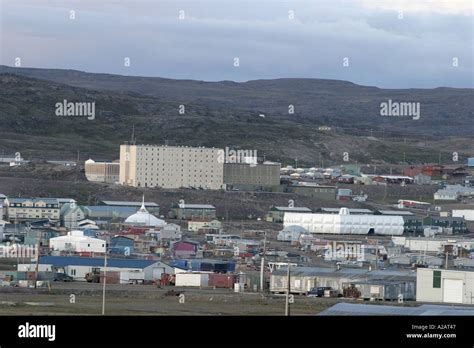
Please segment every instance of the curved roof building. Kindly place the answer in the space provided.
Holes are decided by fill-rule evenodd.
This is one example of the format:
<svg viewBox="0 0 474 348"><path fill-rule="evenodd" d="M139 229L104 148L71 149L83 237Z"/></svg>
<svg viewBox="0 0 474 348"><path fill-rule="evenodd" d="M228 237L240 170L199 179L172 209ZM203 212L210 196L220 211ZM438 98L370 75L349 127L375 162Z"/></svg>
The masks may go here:
<svg viewBox="0 0 474 348"><path fill-rule="evenodd" d="M125 221L125 223L131 225L135 226L158 227L163 227L167 224L165 221L160 219L149 213L145 207L144 198L140 209L134 214L128 217Z"/></svg>

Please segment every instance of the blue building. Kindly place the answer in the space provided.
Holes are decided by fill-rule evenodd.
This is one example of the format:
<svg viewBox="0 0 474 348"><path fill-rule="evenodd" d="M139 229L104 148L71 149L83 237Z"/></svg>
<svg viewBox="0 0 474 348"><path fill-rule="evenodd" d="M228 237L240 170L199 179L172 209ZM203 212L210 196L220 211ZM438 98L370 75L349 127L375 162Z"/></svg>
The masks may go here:
<svg viewBox="0 0 474 348"><path fill-rule="evenodd" d="M474 157L470 157L472 158L468 158L468 166L470 167L474 167Z"/></svg>

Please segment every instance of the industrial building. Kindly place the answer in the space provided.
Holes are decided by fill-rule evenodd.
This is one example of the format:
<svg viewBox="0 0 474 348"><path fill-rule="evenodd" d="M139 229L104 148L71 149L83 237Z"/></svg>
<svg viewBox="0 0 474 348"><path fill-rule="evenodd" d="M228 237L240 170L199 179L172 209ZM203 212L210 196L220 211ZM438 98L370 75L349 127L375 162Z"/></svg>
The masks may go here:
<svg viewBox="0 0 474 348"><path fill-rule="evenodd" d="M243 163L224 163L224 182L227 186L228 189L239 189L248 190L263 189L267 187L276 186L280 186L280 170L281 166L280 163L266 162L262 163L251 164Z"/></svg>
<svg viewBox="0 0 474 348"><path fill-rule="evenodd" d="M90 160L85 161L85 175L88 181L94 182L111 183L113 184L119 182L120 166L120 162L97 162L91 159Z"/></svg>
<svg viewBox="0 0 474 348"><path fill-rule="evenodd" d="M301 182L297 185L288 186L286 190L287 192L319 199L328 200L336 200L337 188L336 186L324 186L306 182Z"/></svg>
<svg viewBox="0 0 474 348"><path fill-rule="evenodd" d="M219 160L222 150L213 148L194 147L158 146L148 145L120 145L120 174L119 183L122 185L138 187L183 188L224 189L224 162Z"/></svg>
<svg viewBox="0 0 474 348"><path fill-rule="evenodd" d="M310 209L306 207L293 207L279 206L275 206L271 208L270 209L266 216L266 221L269 222L275 222L280 223L284 221L284 218L285 214L289 213L293 213L308 214L312 213L311 209Z"/></svg>
<svg viewBox="0 0 474 348"><path fill-rule="evenodd" d="M99 220L106 221L117 219L123 220L136 212L136 207L123 207L115 206L97 205L92 206L83 206L87 218L95 221Z"/></svg>
<svg viewBox="0 0 474 348"><path fill-rule="evenodd" d="M48 219L53 222L60 222L60 204L57 198L8 198L4 201L7 205L7 210L8 220L12 222L20 222L44 219Z"/></svg>
<svg viewBox="0 0 474 348"><path fill-rule="evenodd" d="M344 234L366 234L389 235L402 235L404 230L404 219L400 216L364 215L350 215L348 208L341 208L339 214L309 214L293 213L287 212L284 216L284 228L293 225L301 226L311 233Z"/></svg>
<svg viewBox="0 0 474 348"><path fill-rule="evenodd" d="M474 272L465 270L452 270L440 269L418 268L417 271L417 293L416 300L422 302L450 303L474 304Z"/></svg>
<svg viewBox="0 0 474 348"><path fill-rule="evenodd" d="M339 269L316 267L295 267L290 269L290 292L296 294L305 294L315 287L328 287L336 291L342 295L345 289L350 288L352 284L368 284L371 282L376 286L381 287L380 291L384 290L384 286L391 287L387 292L387 296L394 293L395 289L399 289L404 294L405 298L414 298L415 285L416 275L411 271L401 271L373 270L353 268L345 268ZM281 268L271 273L270 284L270 291L276 293L283 293L287 291L287 268Z"/></svg>
<svg viewBox="0 0 474 348"><path fill-rule="evenodd" d="M72 277L78 281L85 281L85 277L87 273L104 271L104 258L95 258L72 256L40 256L38 271L43 272L53 272L64 273ZM144 280L155 280L160 279L162 273L174 274L174 268L163 262L154 260L132 259L123 258L119 259L107 258L107 272L144 272ZM36 267L36 262L29 264L19 264L17 271L34 271Z"/></svg>
<svg viewBox="0 0 474 348"><path fill-rule="evenodd" d="M393 210L379 210L378 213L379 214L387 216L402 216L404 223L404 233L423 233L423 219L417 216L413 213L409 211Z"/></svg>
<svg viewBox="0 0 474 348"><path fill-rule="evenodd" d="M185 220L189 220L197 218L206 219L211 219L211 220L216 218L216 209L213 205L205 204L173 204L168 215L171 219Z"/></svg>
<svg viewBox="0 0 474 348"><path fill-rule="evenodd" d="M159 215L160 211L160 207L157 203L153 202L144 202L122 201L118 201L104 200L99 203L99 205L101 205L111 207L126 207L132 209L137 210L144 204L145 208L152 214L157 215Z"/></svg>

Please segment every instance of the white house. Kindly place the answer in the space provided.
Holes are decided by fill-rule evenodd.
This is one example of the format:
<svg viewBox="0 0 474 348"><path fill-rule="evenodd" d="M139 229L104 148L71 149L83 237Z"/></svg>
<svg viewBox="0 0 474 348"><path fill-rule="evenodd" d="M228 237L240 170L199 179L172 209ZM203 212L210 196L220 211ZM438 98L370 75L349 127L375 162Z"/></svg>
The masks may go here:
<svg viewBox="0 0 474 348"><path fill-rule="evenodd" d="M83 231L71 231L66 236L55 237L50 239L50 245L51 249L58 251L83 252L89 252L104 253L106 248L106 242L103 240L86 236L84 236Z"/></svg>

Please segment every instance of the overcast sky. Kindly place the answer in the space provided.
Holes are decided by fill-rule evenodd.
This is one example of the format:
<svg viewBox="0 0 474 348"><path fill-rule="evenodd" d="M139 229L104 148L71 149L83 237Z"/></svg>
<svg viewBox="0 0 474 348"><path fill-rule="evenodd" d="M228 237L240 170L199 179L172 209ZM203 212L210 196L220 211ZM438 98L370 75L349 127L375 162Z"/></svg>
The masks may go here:
<svg viewBox="0 0 474 348"><path fill-rule="evenodd" d="M222 80L240 81L286 77L324 78L346 80L361 84L387 88L434 87L474 87L473 48L474 18L471 0L300 0L283 1L275 0L121 0L110 1L88 0L1 0L1 21L0 64L14 66L16 57L21 58L21 66L48 68L62 68L130 75L152 76L213 81ZM130 57L130 67L124 66L125 57ZM239 67L234 66L235 58L239 58ZM75 11L75 19L71 19L71 11Z"/></svg>

